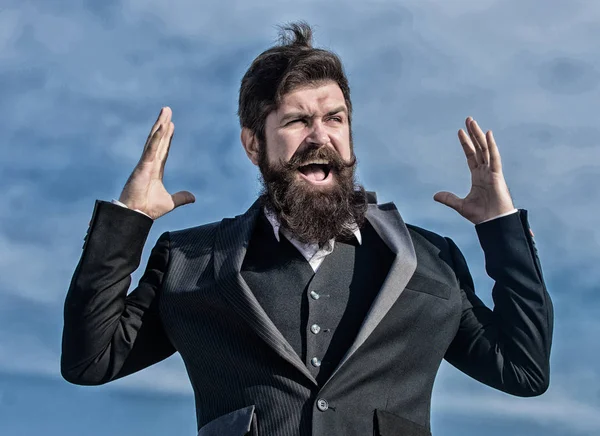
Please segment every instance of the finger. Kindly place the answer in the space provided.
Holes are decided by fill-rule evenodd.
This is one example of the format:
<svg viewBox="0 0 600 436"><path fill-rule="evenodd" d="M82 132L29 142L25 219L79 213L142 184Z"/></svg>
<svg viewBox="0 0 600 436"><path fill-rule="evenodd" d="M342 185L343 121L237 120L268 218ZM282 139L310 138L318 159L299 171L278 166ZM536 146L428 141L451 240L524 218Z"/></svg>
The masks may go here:
<svg viewBox="0 0 600 436"><path fill-rule="evenodd" d="M473 117L468 117L465 122L470 139L474 146L476 153L476 161L478 165L482 165L483 159L482 148L477 139L474 133L473 128L471 124L473 120Z"/></svg>
<svg viewBox="0 0 600 436"><path fill-rule="evenodd" d="M475 120L472 120L470 124L473 134L476 140L480 147L481 159L481 163L485 165L485 164L489 164L490 160L490 155L488 146L486 138L483 132Z"/></svg>
<svg viewBox="0 0 600 436"><path fill-rule="evenodd" d="M176 193L171 195L172 199L174 203L174 208L178 208L177 207L195 202L195 198L194 195L187 191L180 191Z"/></svg>
<svg viewBox="0 0 600 436"><path fill-rule="evenodd" d="M167 118L163 118L164 122L160 124L148 143L144 151L144 156L145 162L152 162L156 161L161 163L161 159L164 153L164 149L169 139L168 139L172 133L171 128L171 122L167 120L171 117L167 116ZM160 171L161 166L159 165L155 168Z"/></svg>
<svg viewBox="0 0 600 436"><path fill-rule="evenodd" d="M502 170L501 157L496 143L491 130L486 133L487 142L490 154L490 164L492 171L499 172Z"/></svg>
<svg viewBox="0 0 600 436"><path fill-rule="evenodd" d="M463 200L454 194L446 191L442 191L435 194L433 198L434 200L451 208L455 210L460 213L462 209Z"/></svg>
<svg viewBox="0 0 600 436"><path fill-rule="evenodd" d="M458 132L458 137L461 144L466 157L468 166L470 170L472 170L477 167L478 164L476 158L476 150L468 135L461 129Z"/></svg>
<svg viewBox="0 0 600 436"><path fill-rule="evenodd" d="M164 174L164 170L168 156L172 140L174 133L174 122L169 122L168 130L162 142L163 142L161 149L159 152L160 166L160 178L162 179Z"/></svg>
<svg viewBox="0 0 600 436"><path fill-rule="evenodd" d="M140 162L145 163L152 162L155 158L161 141L164 135L164 129L163 125L159 125L157 129L149 139L145 147L141 157Z"/></svg>
<svg viewBox="0 0 600 436"><path fill-rule="evenodd" d="M146 146L147 146L151 138L161 125L171 120L172 113L171 109L167 106L162 108L156 121L152 127L146 142Z"/></svg>

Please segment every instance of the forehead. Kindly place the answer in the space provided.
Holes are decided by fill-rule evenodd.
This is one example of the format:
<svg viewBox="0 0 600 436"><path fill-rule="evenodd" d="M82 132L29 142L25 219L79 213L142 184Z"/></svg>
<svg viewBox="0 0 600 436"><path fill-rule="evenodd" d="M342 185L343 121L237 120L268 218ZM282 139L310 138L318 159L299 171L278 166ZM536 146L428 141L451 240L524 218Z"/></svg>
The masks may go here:
<svg viewBox="0 0 600 436"><path fill-rule="evenodd" d="M318 85L306 86L295 89L284 96L278 108L278 112L283 114L288 111L296 111L317 112L321 110L326 110L332 107L346 106L343 93L339 86L334 82L326 82Z"/></svg>

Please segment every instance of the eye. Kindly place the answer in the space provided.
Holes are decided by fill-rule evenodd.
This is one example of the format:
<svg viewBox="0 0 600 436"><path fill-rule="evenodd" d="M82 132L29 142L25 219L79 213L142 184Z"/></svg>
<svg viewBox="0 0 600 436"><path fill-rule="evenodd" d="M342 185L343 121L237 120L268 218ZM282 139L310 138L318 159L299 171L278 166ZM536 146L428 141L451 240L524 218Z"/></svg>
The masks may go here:
<svg viewBox="0 0 600 436"><path fill-rule="evenodd" d="M343 121L341 117L339 116L332 116L334 117L330 117L329 119L335 122L340 123Z"/></svg>
<svg viewBox="0 0 600 436"><path fill-rule="evenodd" d="M286 126L288 125L292 125L296 123L306 123L306 120L302 118L300 118L292 120L287 123L286 122Z"/></svg>

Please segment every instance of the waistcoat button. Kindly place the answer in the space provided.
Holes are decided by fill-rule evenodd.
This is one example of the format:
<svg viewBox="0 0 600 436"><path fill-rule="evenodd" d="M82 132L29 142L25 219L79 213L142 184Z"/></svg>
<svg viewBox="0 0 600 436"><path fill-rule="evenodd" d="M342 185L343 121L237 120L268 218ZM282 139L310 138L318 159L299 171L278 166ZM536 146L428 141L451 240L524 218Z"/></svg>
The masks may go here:
<svg viewBox="0 0 600 436"><path fill-rule="evenodd" d="M324 399L319 399L317 402L317 406L318 410L323 411L324 411L328 410L329 406L327 401Z"/></svg>

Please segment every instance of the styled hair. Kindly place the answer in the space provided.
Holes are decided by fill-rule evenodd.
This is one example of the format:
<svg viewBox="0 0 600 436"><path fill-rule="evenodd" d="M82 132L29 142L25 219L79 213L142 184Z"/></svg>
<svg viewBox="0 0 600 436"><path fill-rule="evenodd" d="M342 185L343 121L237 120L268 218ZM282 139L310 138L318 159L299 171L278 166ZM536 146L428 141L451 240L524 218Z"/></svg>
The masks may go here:
<svg viewBox="0 0 600 436"><path fill-rule="evenodd" d="M338 84L343 94L348 111L348 118L350 124L352 111L349 85L340 58L331 51L312 47L313 30L306 22L298 22L279 27L279 44L268 49L256 57L242 79L240 88L239 97L238 115L241 127L250 128L261 142L265 140L265 124L268 114L277 108L286 94L298 88L308 86L317 86L324 81L332 81Z"/></svg>

